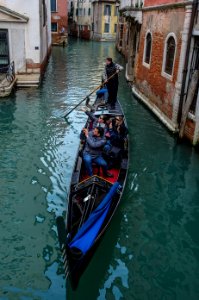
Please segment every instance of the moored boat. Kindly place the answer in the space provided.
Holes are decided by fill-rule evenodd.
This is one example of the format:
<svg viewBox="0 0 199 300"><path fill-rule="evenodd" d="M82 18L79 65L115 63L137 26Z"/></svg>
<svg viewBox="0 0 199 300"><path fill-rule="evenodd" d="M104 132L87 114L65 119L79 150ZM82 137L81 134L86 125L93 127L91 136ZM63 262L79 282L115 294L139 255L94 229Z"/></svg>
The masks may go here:
<svg viewBox="0 0 199 300"><path fill-rule="evenodd" d="M128 168L128 136L126 136L124 144L120 147L113 146L108 154L104 154L104 158L109 164L109 170L112 176L107 178L104 174L102 168L93 163L93 176L88 177L82 156L85 144L81 142L80 143L72 175L68 200L67 222L61 217L57 217L57 223L59 242L63 255L66 277L69 276L73 290L77 288L79 280L91 259L103 235L106 231L117 208L120 202L125 185ZM96 117L103 115L113 119L117 116L124 116L119 102L117 102L114 110L102 102L102 98L98 96L93 107L93 113ZM92 128L92 121L89 117L86 123L86 128ZM124 122L126 126L125 117Z"/></svg>

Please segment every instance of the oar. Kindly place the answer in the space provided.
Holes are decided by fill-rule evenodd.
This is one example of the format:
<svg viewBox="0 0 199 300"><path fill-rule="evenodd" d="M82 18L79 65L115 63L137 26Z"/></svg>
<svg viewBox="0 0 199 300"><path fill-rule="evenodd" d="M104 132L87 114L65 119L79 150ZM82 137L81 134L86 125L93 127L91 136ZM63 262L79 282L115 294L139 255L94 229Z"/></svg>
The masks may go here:
<svg viewBox="0 0 199 300"><path fill-rule="evenodd" d="M62 117L65 118L74 110L89 97L96 91L105 84L113 77L119 72L117 71L112 75L102 84L97 87L89 94L83 99L75 106L66 114Z"/></svg>

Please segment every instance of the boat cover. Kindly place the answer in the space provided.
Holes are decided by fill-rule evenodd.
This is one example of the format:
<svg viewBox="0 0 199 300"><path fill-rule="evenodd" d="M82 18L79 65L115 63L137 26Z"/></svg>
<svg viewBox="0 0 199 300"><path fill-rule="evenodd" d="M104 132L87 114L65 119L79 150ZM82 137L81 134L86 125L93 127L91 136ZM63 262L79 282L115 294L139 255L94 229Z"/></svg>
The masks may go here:
<svg viewBox="0 0 199 300"><path fill-rule="evenodd" d="M98 206L91 214L84 224L81 227L73 239L69 244L69 248L73 248L74 247L79 249L84 255L90 249L94 242L97 236L106 217L110 207L113 196L115 195L119 186L119 182L115 182L100 204Z"/></svg>

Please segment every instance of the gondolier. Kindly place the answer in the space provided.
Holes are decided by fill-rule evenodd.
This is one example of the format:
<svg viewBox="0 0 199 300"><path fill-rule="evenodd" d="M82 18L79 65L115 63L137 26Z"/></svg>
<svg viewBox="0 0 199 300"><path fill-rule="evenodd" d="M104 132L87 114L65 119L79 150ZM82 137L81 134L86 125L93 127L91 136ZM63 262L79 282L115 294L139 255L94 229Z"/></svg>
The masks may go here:
<svg viewBox="0 0 199 300"><path fill-rule="evenodd" d="M108 57L107 59L106 57L106 63L103 76L103 80L104 84L106 84L108 91L108 104L110 105L111 109L115 109L115 104L117 100L118 85L119 85L118 75L119 71L123 70L123 67L118 64L114 63L113 64L112 58ZM113 79L112 77L107 83L107 79L111 77L114 73L116 73L114 77L113 75Z"/></svg>

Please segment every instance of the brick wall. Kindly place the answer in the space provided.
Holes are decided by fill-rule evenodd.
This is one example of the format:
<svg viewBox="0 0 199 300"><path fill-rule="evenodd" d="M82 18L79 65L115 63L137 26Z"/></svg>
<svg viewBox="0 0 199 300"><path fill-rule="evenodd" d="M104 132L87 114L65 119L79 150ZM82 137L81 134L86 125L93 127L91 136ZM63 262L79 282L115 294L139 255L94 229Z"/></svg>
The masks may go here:
<svg viewBox="0 0 199 300"><path fill-rule="evenodd" d="M144 3L144 7L155 6L167 4L172 4L176 3L183 2L183 0L145 0Z"/></svg>
<svg viewBox="0 0 199 300"><path fill-rule="evenodd" d="M136 61L135 72L136 84L140 91L146 95L163 113L171 119L173 109L172 104L175 88L175 84L177 76L181 46L181 33L183 28L185 12L183 8L176 8L178 9L156 10L143 12L143 23L141 29L140 40L137 59ZM169 33L174 33L177 40L177 45L174 66L173 76L171 80L166 78L161 74L163 61L165 40ZM152 47L150 68L145 67L143 64L143 60L145 37L148 30L150 30L152 37Z"/></svg>
<svg viewBox="0 0 199 300"><path fill-rule="evenodd" d="M52 34L52 38L55 37L60 34L62 27L64 27L66 34L68 30L68 5L66 0L57 0L57 12L52 12L51 17L51 23L57 23L58 25L58 32Z"/></svg>

